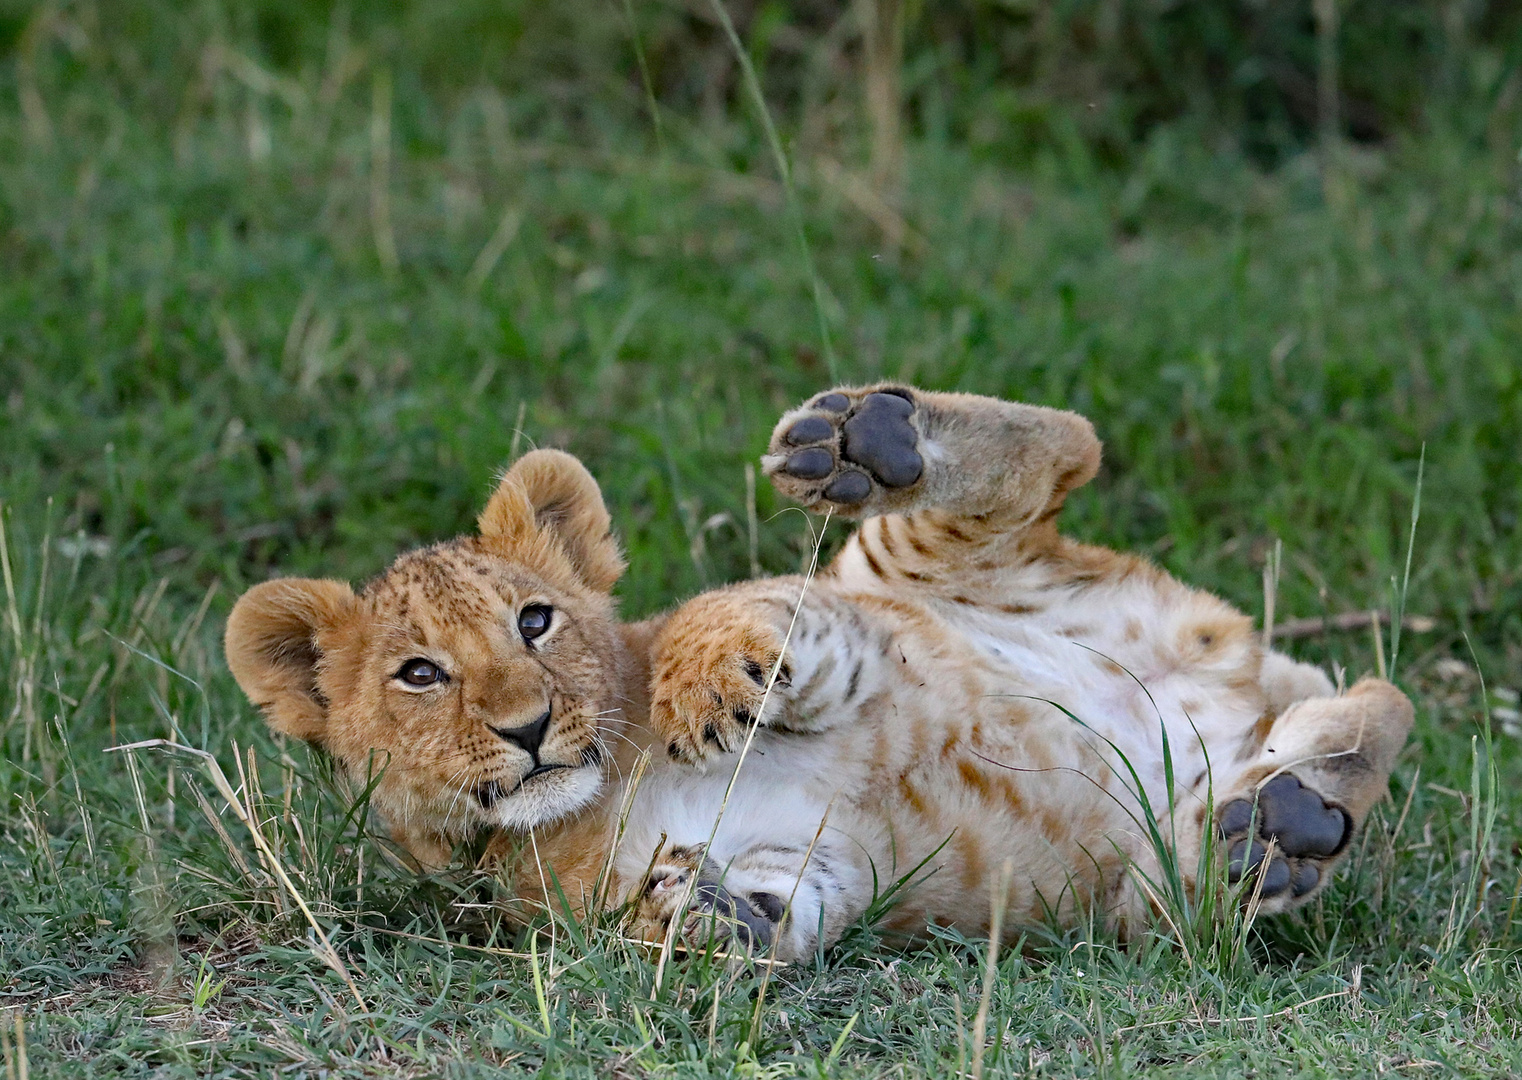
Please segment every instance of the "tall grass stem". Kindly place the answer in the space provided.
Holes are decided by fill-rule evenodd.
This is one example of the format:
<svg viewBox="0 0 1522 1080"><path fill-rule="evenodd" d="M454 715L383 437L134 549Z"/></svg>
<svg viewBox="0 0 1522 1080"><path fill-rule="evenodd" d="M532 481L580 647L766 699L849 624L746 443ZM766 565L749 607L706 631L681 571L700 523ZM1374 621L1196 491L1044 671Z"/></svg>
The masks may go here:
<svg viewBox="0 0 1522 1080"><path fill-rule="evenodd" d="M741 41L732 19L722 0L708 0L726 34L741 70L744 83L760 121L782 183L804 265L812 290L819 335L828 373L832 381L839 381L837 362L830 335L824 297L824 286L816 267L796 189L794 175L748 51Z"/></svg>

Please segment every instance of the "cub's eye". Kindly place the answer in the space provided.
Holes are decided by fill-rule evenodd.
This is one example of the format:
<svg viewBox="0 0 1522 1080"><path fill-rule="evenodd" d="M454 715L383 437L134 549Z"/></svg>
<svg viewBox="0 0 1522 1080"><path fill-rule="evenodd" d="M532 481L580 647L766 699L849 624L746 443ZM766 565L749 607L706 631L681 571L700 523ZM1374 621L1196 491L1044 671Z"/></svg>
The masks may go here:
<svg viewBox="0 0 1522 1080"><path fill-rule="evenodd" d="M531 641L543 635L550 627L552 615L552 608L546 605L531 605L524 608L520 613L518 619L518 627L525 640Z"/></svg>
<svg viewBox="0 0 1522 1080"><path fill-rule="evenodd" d="M444 680L445 676L441 669L429 660L414 657L403 664L394 677L413 687L427 687Z"/></svg>

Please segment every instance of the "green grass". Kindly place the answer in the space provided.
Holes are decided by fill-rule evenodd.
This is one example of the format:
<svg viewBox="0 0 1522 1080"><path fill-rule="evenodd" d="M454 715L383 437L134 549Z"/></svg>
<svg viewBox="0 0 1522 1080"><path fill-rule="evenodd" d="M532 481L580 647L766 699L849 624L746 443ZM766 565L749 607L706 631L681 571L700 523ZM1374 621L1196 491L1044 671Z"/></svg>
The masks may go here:
<svg viewBox="0 0 1522 1080"><path fill-rule="evenodd" d="M658 144L637 82L584 80L507 93L446 66L429 35L343 39L315 20L284 57L266 55L246 26L210 5L174 8L59 5L50 21L20 18L0 70L0 485L8 560L0 606L0 1021L22 1016L31 1076L380 1075L947 1075L971 1065L986 946L948 936L903 953L858 935L819 966L761 976L690 962L657 969L599 926L517 937L481 916L492 886L463 876L422 883L390 868L302 748L274 744L228 677L216 643L237 591L275 571L364 578L408 546L464 530L514 447L563 445L600 476L631 559L621 602L634 617L751 570L745 473L782 408L831 382L814 297L767 145L743 109L716 119L663 106ZM1178 575L1261 614L1265 560L1283 542L1276 619L1389 607L1404 566L1418 458L1427 461L1406 609L1437 628L1402 638L1400 676L1419 704L1417 731L1382 807L1337 884L1311 908L1198 960L1154 937L1122 949L1102 932L1040 935L1002 954L987 1006L985 1076L1500 1074L1522 1072L1516 693L1522 686L1522 361L1522 246L1517 105L1503 103L1472 129L1433 121L1324 171L1304 152L1268 173L1181 125L1157 127L1120 172L1056 148L1014 172L926 121L909 144L903 251L885 245L883 213L864 213L825 158L854 167L850 144L797 155L797 193L841 381L891 378L1069 406L1095 419L1109 464L1066 515L1073 534L1150 554ZM214 753L355 978L366 1018L196 761L105 748L172 734ZM762 487L757 558L765 572L792 571L807 555L807 529ZM1377 664L1368 630L1297 638L1296 655L1361 673ZM1477 663L1498 706L1491 791Z"/></svg>

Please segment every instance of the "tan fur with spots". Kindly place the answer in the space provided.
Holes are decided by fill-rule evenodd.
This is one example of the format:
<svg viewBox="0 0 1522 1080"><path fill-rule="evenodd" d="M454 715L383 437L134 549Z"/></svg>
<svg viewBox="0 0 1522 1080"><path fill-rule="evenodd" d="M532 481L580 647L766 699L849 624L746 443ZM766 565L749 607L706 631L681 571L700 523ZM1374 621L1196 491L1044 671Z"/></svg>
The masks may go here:
<svg viewBox="0 0 1522 1080"><path fill-rule="evenodd" d="M670 883L719 877L735 897L792 896L793 913L775 945L779 955L808 955L866 909L874 891L917 869L922 880L901 893L886 926L913 936L930 922L982 934L990 919L990 889L1006 862L1011 869L1004 924L1012 935L1038 922L1094 919L1121 929L1155 917L1163 867L1144 823L1149 802L1189 890L1195 889L1203 838L1230 805L1240 819L1269 781L1290 774L1315 813L1347 831L1338 846L1316 837L1265 880L1260 909L1268 914L1299 906L1321 892L1387 780L1412 722L1411 703L1387 681L1365 680L1340 697L1322 672L1265 649L1250 620L1217 597L1180 583L1142 558L1068 540L1055 527L1068 493L1096 475L1101 447L1088 421L1072 413L985 398L880 385L832 390L782 417L762 464L780 492L811 508L862 521L832 562L808 587L797 577L746 582L696 597L666 621L656 642L651 722L672 758L726 778L766 695L754 672L778 670L728 813L770 821L773 835L722 837L706 849L701 797L685 803L696 827L679 831L670 806L631 833L623 873L629 878L658 828L684 855L659 860L638 910L646 933L661 933L684 898ZM875 400L881 420L874 432L851 431ZM845 499L831 498L838 478L865 475ZM869 442L871 465L847 459L849 446ZM1171 808L1163 751L1165 731L1174 770ZM1274 813L1286 836L1311 828ZM1216 850L1256 839L1232 834ZM893 487L875 468L909 481Z"/></svg>

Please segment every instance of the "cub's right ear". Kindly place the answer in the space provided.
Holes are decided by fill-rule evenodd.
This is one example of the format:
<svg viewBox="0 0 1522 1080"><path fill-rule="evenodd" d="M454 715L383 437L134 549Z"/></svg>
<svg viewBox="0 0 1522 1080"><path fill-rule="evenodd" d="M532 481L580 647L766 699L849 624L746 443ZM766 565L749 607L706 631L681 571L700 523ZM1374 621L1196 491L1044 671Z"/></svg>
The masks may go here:
<svg viewBox="0 0 1522 1080"><path fill-rule="evenodd" d="M318 670L323 660L322 639L330 639L356 607L356 598L349 585L336 581L291 578L268 581L249 590L236 603L225 629L225 652L230 669L241 688L275 731L311 742L322 743L328 703L318 688Z"/></svg>

